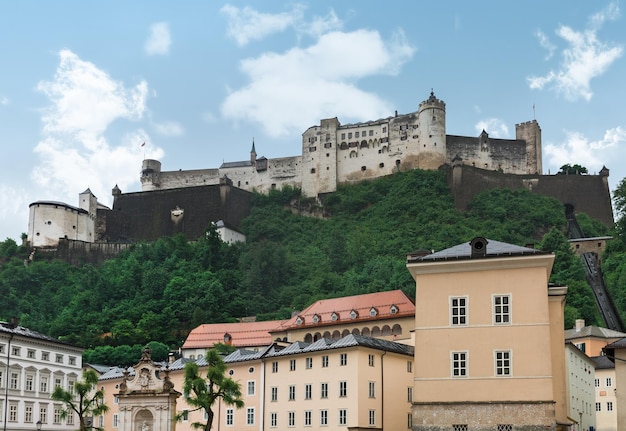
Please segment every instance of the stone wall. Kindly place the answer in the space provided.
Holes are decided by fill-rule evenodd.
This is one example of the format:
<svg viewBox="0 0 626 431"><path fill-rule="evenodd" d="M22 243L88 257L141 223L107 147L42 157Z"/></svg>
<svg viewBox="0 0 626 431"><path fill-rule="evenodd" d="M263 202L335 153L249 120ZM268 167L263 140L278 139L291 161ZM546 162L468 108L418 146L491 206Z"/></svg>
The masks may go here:
<svg viewBox="0 0 626 431"><path fill-rule="evenodd" d="M480 169L465 165L456 165L452 168L448 165L442 168L447 171L449 185L453 193L456 209L465 210L475 195L481 192L495 188L524 189L546 196L553 197L564 205L571 205L574 209L574 213L584 213L611 228L614 222L608 180L608 170L604 168L600 175L515 175Z"/></svg>
<svg viewBox="0 0 626 431"><path fill-rule="evenodd" d="M96 243L60 238L56 248L38 249L35 254L35 259L45 258L62 260L72 265L78 265L89 264L98 265L113 257L130 246L130 244L118 244Z"/></svg>

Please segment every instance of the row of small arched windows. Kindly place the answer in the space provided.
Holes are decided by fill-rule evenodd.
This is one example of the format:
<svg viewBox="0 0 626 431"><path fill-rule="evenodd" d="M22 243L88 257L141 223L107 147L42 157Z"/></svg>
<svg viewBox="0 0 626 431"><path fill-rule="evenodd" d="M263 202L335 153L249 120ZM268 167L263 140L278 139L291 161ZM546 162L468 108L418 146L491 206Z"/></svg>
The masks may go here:
<svg viewBox="0 0 626 431"><path fill-rule="evenodd" d="M371 329L367 327L361 329L355 328L351 330L345 329L342 331L336 330L331 333L330 331L325 331L324 333L318 332L313 334L307 333L304 338L304 342L310 343L318 340L322 338L333 339L337 340L351 334L373 337L390 336L395 335L393 336L402 335L402 327L398 324L394 324L392 327L385 325L381 327L377 326L372 327Z"/></svg>

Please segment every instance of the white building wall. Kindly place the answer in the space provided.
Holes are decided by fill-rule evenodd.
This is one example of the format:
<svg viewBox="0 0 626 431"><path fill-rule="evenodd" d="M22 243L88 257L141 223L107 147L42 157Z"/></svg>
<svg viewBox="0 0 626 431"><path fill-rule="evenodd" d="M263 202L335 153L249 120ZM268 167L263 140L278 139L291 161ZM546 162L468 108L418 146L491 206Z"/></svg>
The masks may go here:
<svg viewBox="0 0 626 431"><path fill-rule="evenodd" d="M78 426L78 417L61 420L54 410L60 408L63 404L51 400L50 396L55 386L60 385L67 390L82 378L82 349L53 341L16 334L11 338L9 333L0 329L0 372L2 376L0 384L0 422L7 431L35 430L37 421L42 420L42 430L75 430ZM4 423L5 404L7 409L7 423ZM18 326L20 332L25 329Z"/></svg>
<svg viewBox="0 0 626 431"><path fill-rule="evenodd" d="M90 242L94 242L95 216L93 217L88 213L81 209L70 206L62 203L48 202L36 202L30 205L29 225L27 238L31 246L37 247L56 246L59 238L66 237L70 239Z"/></svg>
<svg viewBox="0 0 626 431"><path fill-rule="evenodd" d="M616 398L617 386L617 381L614 368L608 369L597 369L595 373L595 397L596 431L617 431L617 402Z"/></svg>
<svg viewBox="0 0 626 431"><path fill-rule="evenodd" d="M565 347L566 369L568 405L568 417L580 424L575 428L582 431L589 431L591 427L596 428L595 394L594 384L595 374L595 365L593 361L571 343L567 343Z"/></svg>

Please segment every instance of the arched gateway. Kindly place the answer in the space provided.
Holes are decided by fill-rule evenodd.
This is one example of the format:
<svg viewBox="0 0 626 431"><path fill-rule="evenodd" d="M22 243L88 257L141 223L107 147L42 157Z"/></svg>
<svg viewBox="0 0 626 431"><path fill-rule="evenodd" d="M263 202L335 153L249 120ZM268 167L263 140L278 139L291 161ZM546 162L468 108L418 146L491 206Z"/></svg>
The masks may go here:
<svg viewBox="0 0 626 431"><path fill-rule="evenodd" d="M151 349L147 347L143 349L141 361L129 370L125 370L124 379L120 385L120 391L117 395L120 415L119 431L175 431L176 400L181 394L173 389L173 384L169 377L169 369L153 362L151 358Z"/></svg>

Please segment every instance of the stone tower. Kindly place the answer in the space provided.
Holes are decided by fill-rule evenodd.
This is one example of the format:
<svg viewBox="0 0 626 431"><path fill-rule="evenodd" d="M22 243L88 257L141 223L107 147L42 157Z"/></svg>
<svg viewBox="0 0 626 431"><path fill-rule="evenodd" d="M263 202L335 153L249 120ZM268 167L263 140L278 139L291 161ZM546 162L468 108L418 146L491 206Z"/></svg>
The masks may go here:
<svg viewBox="0 0 626 431"><path fill-rule="evenodd" d="M148 159L144 159L142 165L141 178L140 178L142 185L142 191L150 191L160 189L161 164L158 160Z"/></svg>
<svg viewBox="0 0 626 431"><path fill-rule="evenodd" d="M419 168L424 169L437 169L446 162L446 120L445 103L441 100L437 99L432 90L430 97L419 105L418 114L419 142L419 149L420 155Z"/></svg>
<svg viewBox="0 0 626 431"><path fill-rule="evenodd" d="M328 119L322 119L320 125L309 128L303 135L302 162L302 190L305 195L310 196L316 196L320 193L335 192L337 185L337 154L338 150L337 143L337 130L340 125L339 120L335 117Z"/></svg>
<svg viewBox="0 0 626 431"><path fill-rule="evenodd" d="M516 124L516 139L526 141L527 174L542 174L542 154L541 129L536 120L532 120L521 124Z"/></svg>

